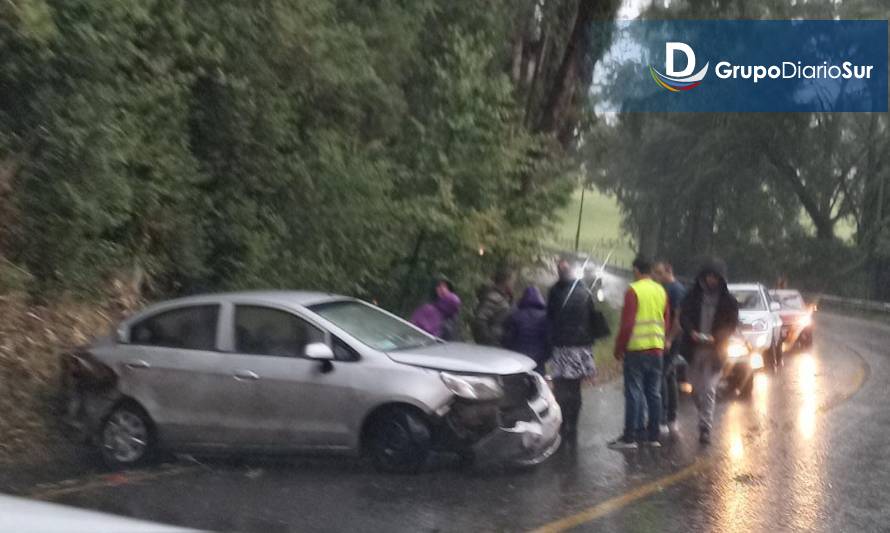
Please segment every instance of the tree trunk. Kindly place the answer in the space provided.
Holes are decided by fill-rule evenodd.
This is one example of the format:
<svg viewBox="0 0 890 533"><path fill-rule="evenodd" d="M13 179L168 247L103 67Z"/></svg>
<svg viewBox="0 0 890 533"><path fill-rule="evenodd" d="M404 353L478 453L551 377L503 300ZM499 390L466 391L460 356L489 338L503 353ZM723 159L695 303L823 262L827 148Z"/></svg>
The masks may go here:
<svg viewBox="0 0 890 533"><path fill-rule="evenodd" d="M537 131L556 135L562 145L567 148L574 138L574 130L579 119L573 109L577 103L577 96L585 94L592 81L594 63L601 57L609 40L605 38L593 42L594 22L598 19L602 20L614 13L619 3L615 0L580 0L570 36L555 76L546 97Z"/></svg>
<svg viewBox="0 0 890 533"><path fill-rule="evenodd" d="M765 151L769 160L776 168L780 177L790 185L816 228L817 238L821 240L832 240L834 236L834 222L831 218L831 213L823 212L818 203L810 194L805 185L801 180L796 167L780 156L776 154L772 148L768 147Z"/></svg>

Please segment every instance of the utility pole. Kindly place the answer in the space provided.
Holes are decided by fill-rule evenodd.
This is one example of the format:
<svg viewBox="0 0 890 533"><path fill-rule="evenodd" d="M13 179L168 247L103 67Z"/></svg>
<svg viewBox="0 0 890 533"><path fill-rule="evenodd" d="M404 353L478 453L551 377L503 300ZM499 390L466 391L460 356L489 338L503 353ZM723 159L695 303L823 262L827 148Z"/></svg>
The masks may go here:
<svg viewBox="0 0 890 533"><path fill-rule="evenodd" d="M578 218L577 227L574 246L574 251L577 253L579 249L579 244L581 228L582 220L583 208L586 186L582 186L582 191L580 204Z"/></svg>

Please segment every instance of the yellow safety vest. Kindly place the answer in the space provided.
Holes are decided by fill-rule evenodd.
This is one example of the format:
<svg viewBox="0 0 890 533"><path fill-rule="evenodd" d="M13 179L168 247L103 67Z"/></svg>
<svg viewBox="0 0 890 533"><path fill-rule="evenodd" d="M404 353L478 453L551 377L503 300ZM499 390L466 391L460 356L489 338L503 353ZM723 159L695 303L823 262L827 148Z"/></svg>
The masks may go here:
<svg viewBox="0 0 890 533"><path fill-rule="evenodd" d="M637 298L637 310L634 327L627 347L628 351L664 350L665 345L665 323L664 316L667 304L667 293L661 285L651 279L646 278L634 282L630 286Z"/></svg>

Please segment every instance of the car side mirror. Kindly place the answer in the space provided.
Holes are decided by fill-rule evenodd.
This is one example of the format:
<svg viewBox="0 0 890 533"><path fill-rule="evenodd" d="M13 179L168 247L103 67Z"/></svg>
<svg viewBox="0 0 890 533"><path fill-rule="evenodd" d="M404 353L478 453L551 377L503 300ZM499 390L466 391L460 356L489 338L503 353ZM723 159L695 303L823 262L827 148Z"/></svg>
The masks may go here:
<svg viewBox="0 0 890 533"><path fill-rule="evenodd" d="M773 311L780 311L781 309L781 305L777 302L774 301L770 303L770 310Z"/></svg>
<svg viewBox="0 0 890 533"><path fill-rule="evenodd" d="M334 359L334 354L331 348L327 344L319 342L307 344L304 350L304 354L307 358L320 361L330 361Z"/></svg>

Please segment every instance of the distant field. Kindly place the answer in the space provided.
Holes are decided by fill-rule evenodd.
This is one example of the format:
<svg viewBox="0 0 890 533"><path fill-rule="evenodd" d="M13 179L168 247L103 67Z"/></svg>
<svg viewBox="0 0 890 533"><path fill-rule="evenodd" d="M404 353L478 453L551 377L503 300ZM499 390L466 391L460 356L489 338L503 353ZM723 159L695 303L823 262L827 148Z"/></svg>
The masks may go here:
<svg viewBox="0 0 890 533"><path fill-rule="evenodd" d="M856 222L850 217L846 217L839 220L835 227L835 235L841 240L848 243L852 243L854 239L856 230ZM805 210L801 209L799 220L801 224L804 228L811 236L815 236L816 230L811 218L807 214Z"/></svg>
<svg viewBox="0 0 890 533"><path fill-rule="evenodd" d="M629 239L621 229L621 215L616 199L592 189L585 192L579 246L579 251L586 252L592 251L596 257L604 256L613 250L611 263L625 266L633 260L634 253ZM577 189L568 205L560 212L553 241L558 246L568 249L573 248L577 228L579 207L581 202L581 191Z"/></svg>

